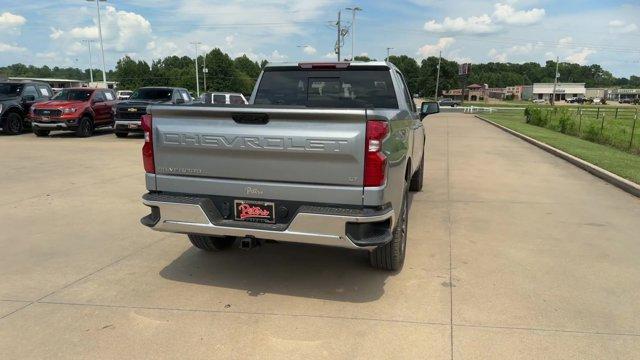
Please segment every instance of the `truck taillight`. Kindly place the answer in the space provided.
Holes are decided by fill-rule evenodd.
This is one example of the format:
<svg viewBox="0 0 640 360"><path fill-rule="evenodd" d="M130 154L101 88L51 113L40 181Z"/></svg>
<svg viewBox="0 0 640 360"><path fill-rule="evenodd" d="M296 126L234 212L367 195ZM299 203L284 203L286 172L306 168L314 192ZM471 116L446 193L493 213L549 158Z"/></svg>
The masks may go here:
<svg viewBox="0 0 640 360"><path fill-rule="evenodd" d="M143 161L145 172L150 173L155 173L155 169L153 147L152 117L150 114L146 114L141 117L141 122L144 133L144 144L142 149L142 153Z"/></svg>
<svg viewBox="0 0 640 360"><path fill-rule="evenodd" d="M364 171L364 187L373 187L382 186L385 182L385 175L387 159L382 150L382 142L389 132L389 126L387 121L377 120L368 120L366 126L365 160Z"/></svg>

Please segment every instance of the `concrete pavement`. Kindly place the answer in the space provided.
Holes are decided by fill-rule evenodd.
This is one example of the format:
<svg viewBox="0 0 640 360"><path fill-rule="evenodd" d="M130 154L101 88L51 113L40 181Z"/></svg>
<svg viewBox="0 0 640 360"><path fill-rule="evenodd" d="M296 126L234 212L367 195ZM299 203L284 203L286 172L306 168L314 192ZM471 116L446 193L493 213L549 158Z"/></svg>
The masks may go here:
<svg viewBox="0 0 640 360"><path fill-rule="evenodd" d="M62 134L43 139L28 134L15 137L0 136L0 250L0 359L49 358L422 358L434 359L565 358L640 358L640 240L640 201L594 177L469 115L442 114L425 119L429 135L425 191L412 196L407 261L399 274L371 271L364 255L356 251L274 243L252 252L230 251L213 255L192 249L185 236L153 232L141 226L137 220L148 212L138 199L144 191L139 138L119 139L108 133L83 140Z"/></svg>

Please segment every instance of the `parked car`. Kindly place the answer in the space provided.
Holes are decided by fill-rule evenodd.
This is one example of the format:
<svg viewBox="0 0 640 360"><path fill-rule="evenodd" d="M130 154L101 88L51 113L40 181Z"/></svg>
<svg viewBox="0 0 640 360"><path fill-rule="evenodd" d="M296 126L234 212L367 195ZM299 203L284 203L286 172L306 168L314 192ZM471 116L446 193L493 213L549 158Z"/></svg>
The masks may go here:
<svg viewBox="0 0 640 360"><path fill-rule="evenodd" d="M213 252L230 247L238 236L241 248L250 249L258 245L262 239L358 249L369 252L370 264L377 269L399 270L405 258L409 204L408 191L420 191L423 185L425 132L422 117L440 111L437 102L425 103L418 113L401 73L393 64L385 62L349 63L332 63L270 64L265 67L248 106L179 106L151 105L142 122L145 133L143 157L148 193L143 196L143 203L151 208L151 213L140 221L154 230L187 234L194 247Z"/></svg>
<svg viewBox="0 0 640 360"><path fill-rule="evenodd" d="M117 100L128 100L131 96L133 92L134 91L128 90L119 90L121 91L117 91L116 96L117 96Z"/></svg>
<svg viewBox="0 0 640 360"><path fill-rule="evenodd" d="M461 105L461 101L460 100L456 100L449 98L442 98L444 99L440 99L438 103L439 103L440 106L445 106L456 107Z"/></svg>
<svg viewBox="0 0 640 360"><path fill-rule="evenodd" d="M21 134L25 129L30 127L28 116L30 108L36 103L49 100L53 93L53 91L49 85L45 83L28 81L4 81L0 83L0 125L3 133L13 135Z"/></svg>
<svg viewBox="0 0 640 360"><path fill-rule="evenodd" d="M77 88L68 88L61 91L48 101L38 103L32 106L29 116L34 134L38 136L48 136L50 131L61 130L74 131L77 137L90 137L96 128L113 126L113 115L112 108L116 102L116 96L113 90L109 89Z"/></svg>
<svg viewBox="0 0 640 360"><path fill-rule="evenodd" d="M566 101L564 102L569 103L574 103L583 104L585 101L585 99L581 97L571 97L564 100Z"/></svg>
<svg viewBox="0 0 640 360"><path fill-rule="evenodd" d="M243 94L237 93L211 92L206 92L200 96L201 103L208 104L223 104L244 105L249 104Z"/></svg>
<svg viewBox="0 0 640 360"><path fill-rule="evenodd" d="M543 99L534 99L531 101L535 104L543 104L547 102L547 100Z"/></svg>
<svg viewBox="0 0 640 360"><path fill-rule="evenodd" d="M141 116L146 114L147 105L160 103L173 104L187 104L193 101L187 90L183 88L167 87L143 87L134 91L129 100L120 102L114 107L114 132L116 136L122 138L128 136L129 133L142 133Z"/></svg>
<svg viewBox="0 0 640 360"><path fill-rule="evenodd" d="M638 99L629 98L622 98L617 101L621 104L633 104L635 99L636 100Z"/></svg>

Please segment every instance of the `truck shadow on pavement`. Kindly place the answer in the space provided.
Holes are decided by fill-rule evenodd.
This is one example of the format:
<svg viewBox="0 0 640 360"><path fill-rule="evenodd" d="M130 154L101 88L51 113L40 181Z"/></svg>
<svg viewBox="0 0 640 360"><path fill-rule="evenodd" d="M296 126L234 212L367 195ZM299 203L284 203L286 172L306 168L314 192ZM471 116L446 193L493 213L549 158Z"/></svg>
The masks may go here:
<svg viewBox="0 0 640 360"><path fill-rule="evenodd" d="M244 290L250 296L259 296L267 294L276 294L341 302L362 303L370 302L380 299L384 293L384 286L388 278L398 275L400 273L377 270L369 266L369 260L367 251L288 243L267 243L256 249L249 251L239 250L237 240L233 248L219 253L210 253L191 247L160 271L160 276L169 280L216 287ZM410 194L408 200L410 209L414 194Z"/></svg>
<svg viewBox="0 0 640 360"><path fill-rule="evenodd" d="M250 296L260 296L266 294L276 294L344 302L361 303L375 301L384 294L384 286L386 279L395 273L376 270L368 266L368 255L365 251L285 243L268 243L258 248L247 252L236 247L219 253L209 253L193 248L187 250L159 272L162 277L170 280L219 287L244 290Z"/></svg>

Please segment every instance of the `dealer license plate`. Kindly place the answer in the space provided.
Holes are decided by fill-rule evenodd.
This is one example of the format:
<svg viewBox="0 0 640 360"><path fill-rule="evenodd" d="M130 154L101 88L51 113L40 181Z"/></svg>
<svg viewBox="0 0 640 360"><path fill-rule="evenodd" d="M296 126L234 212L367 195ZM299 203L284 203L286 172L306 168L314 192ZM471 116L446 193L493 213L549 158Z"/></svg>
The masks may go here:
<svg viewBox="0 0 640 360"><path fill-rule="evenodd" d="M273 202L265 202L245 200L235 200L234 205L234 210L235 220L239 221L243 221L267 223L275 223L275 207Z"/></svg>

